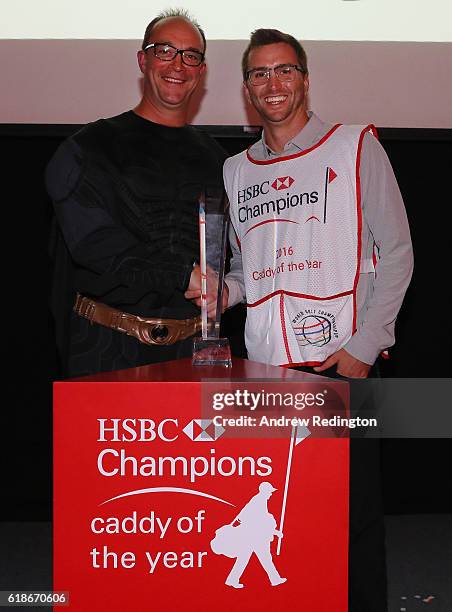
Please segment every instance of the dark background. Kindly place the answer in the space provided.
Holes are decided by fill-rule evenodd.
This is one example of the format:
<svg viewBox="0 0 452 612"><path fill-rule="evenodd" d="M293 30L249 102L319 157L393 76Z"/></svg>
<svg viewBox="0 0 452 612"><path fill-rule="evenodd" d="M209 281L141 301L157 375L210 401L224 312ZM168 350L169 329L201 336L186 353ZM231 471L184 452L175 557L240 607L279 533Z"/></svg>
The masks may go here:
<svg viewBox="0 0 452 612"><path fill-rule="evenodd" d="M51 519L52 421L52 381L60 377L49 304L52 263L47 255L53 209L45 191L43 177L46 164L61 141L80 127L73 125L9 125L0 125L0 156L2 175L2 202L4 257L4 356L9 368L4 369L6 386L2 418L0 485L4 494L0 514L0 521L46 521ZM392 162L406 205L415 253L415 272L397 322L397 344L391 351L391 359L383 364L384 376L411 378L449 377L448 351L450 327L448 297L450 293L448 259L450 236L449 209L452 203L451 189L452 130L402 129L379 128L379 137ZM382 458L385 514L449 512L447 477L451 446L449 439L429 440L382 440ZM241 127L205 127L231 155L248 146L258 135L244 132ZM224 334L230 338L234 355L244 357L243 326L246 314L243 305L226 312L224 319Z"/></svg>

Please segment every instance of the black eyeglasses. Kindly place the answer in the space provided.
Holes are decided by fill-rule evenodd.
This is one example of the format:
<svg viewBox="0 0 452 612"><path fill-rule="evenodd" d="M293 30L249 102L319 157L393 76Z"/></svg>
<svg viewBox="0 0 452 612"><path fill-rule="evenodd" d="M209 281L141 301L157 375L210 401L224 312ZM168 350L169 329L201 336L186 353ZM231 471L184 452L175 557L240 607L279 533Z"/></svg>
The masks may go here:
<svg viewBox="0 0 452 612"><path fill-rule="evenodd" d="M204 53L191 49L178 49L166 43L150 43L144 47L143 51L146 51L151 48L153 49L154 56L163 61L173 61L178 54L181 54L182 61L185 65L195 67L200 65L204 60Z"/></svg>
<svg viewBox="0 0 452 612"><path fill-rule="evenodd" d="M246 74L246 78L250 83L252 85L261 85L266 83L270 77L271 73L274 72L279 81L285 82L294 81L297 71L303 73L305 72L301 66L290 64L282 64L271 68L263 67L249 70Z"/></svg>

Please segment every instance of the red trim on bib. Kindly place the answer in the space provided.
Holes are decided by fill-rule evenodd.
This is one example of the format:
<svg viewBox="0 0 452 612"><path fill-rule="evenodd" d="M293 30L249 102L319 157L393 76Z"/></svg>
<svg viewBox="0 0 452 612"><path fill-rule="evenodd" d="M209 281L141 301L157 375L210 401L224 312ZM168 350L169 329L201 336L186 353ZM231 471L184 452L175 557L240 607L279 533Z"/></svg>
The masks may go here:
<svg viewBox="0 0 452 612"><path fill-rule="evenodd" d="M314 150L325 142L342 124L337 124L332 127L332 129L328 132L313 146L298 153L292 154L287 156L279 157L275 159L265 160L256 160L250 156L249 151L251 147L248 148L246 152L246 156L251 163L258 165L267 165L284 161L294 159L307 154Z"/></svg>
<svg viewBox="0 0 452 612"><path fill-rule="evenodd" d="M302 367L313 367L321 365L325 362L298 362L296 363L280 364L279 367L287 368Z"/></svg>
<svg viewBox="0 0 452 612"><path fill-rule="evenodd" d="M248 303L245 305L249 308L255 307L268 300L278 295L287 295L293 297L299 297L314 300L329 300L334 299L348 295L352 294L353 290L348 291L330 296L322 297L287 291L280 289L265 296L257 301L253 303Z"/></svg>
<svg viewBox="0 0 452 612"><path fill-rule="evenodd" d="M283 337L286 353L290 364L292 361L287 335L285 322L284 307L284 294L280 294L280 315L282 330Z"/></svg>
<svg viewBox="0 0 452 612"><path fill-rule="evenodd" d="M265 224L277 222L285 222L289 223L300 224L297 222L292 220L284 219L270 219L258 223L255 225L249 228L245 233L243 237L244 237L253 229Z"/></svg>
<svg viewBox="0 0 452 612"><path fill-rule="evenodd" d="M374 124L369 124L367 127L367 128L373 135L378 141L379 139L378 130Z"/></svg>

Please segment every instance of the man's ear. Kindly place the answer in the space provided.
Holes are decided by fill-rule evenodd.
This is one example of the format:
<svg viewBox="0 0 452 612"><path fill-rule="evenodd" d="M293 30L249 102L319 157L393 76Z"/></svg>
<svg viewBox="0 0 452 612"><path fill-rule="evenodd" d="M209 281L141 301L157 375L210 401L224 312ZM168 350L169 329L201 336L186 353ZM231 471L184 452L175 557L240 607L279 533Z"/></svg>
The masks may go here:
<svg viewBox="0 0 452 612"><path fill-rule="evenodd" d="M145 72L147 61L147 57L146 53L142 50L140 49L137 53L137 59L140 70L143 74Z"/></svg>
<svg viewBox="0 0 452 612"><path fill-rule="evenodd" d="M243 82L243 87L245 94L246 99L249 104L252 104L252 102L248 87L246 81Z"/></svg>

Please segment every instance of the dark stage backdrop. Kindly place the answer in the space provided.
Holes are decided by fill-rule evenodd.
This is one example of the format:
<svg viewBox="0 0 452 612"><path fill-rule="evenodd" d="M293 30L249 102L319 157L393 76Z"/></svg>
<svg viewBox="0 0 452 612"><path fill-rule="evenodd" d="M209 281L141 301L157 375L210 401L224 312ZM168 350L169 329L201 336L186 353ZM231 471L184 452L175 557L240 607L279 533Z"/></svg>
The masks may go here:
<svg viewBox="0 0 452 612"><path fill-rule="evenodd" d="M4 493L0 516L4 520L49 520L51 512L51 382L60 376L49 305L52 263L47 255L52 215L51 204L45 192L43 177L45 166L60 142L80 127L72 125L0 125L0 145L3 203L4 281L4 356L6 363L3 408L6 420L2 429L0 485ZM447 358L449 323L447 300L449 290L448 255L450 236L449 208L451 203L450 182L452 151L452 130L398 129L381 128L378 132L395 170L406 204L415 251L415 272L397 323L397 344L391 351L391 361L383 363L384 375L396 377L446 377L451 374ZM386 513L443 512L448 510L443 472L449 461L450 440L385 440L383 445L384 500ZM240 127L205 127L231 155L248 146L256 137ZM234 355L243 356L243 327L246 308L238 305L224 316L224 334L230 337Z"/></svg>

